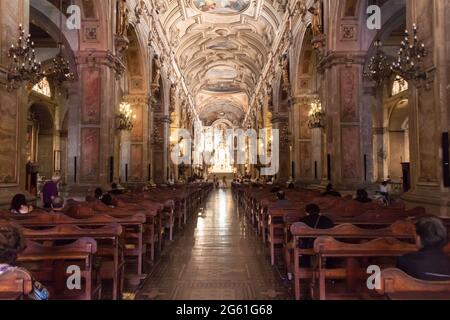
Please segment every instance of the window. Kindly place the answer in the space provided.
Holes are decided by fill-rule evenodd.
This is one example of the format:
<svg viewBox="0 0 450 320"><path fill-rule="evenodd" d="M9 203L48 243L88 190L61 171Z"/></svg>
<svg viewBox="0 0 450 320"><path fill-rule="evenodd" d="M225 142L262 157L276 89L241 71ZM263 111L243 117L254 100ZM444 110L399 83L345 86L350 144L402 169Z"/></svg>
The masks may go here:
<svg viewBox="0 0 450 320"><path fill-rule="evenodd" d="M398 95L399 94L408 90L409 86L408 82L400 76L397 76L394 81L392 87L392 96Z"/></svg>
<svg viewBox="0 0 450 320"><path fill-rule="evenodd" d="M46 77L45 77L31 89L33 90L33 91L45 96L51 98L51 92L50 85Z"/></svg>

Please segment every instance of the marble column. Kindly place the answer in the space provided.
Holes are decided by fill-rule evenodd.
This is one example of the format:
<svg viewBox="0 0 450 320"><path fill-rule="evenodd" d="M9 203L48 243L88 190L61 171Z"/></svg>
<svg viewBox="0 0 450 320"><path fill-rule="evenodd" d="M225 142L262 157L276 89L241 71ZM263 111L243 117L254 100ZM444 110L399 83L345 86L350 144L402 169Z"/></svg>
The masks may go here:
<svg viewBox="0 0 450 320"><path fill-rule="evenodd" d="M110 182L110 159L115 153L116 115L116 109L117 103L115 94L117 82L117 71L112 63L117 58L108 52L98 51L79 52L77 58L79 81L69 89L69 133L68 137L69 153L68 161L69 165L69 193L85 193L99 187L109 188Z"/></svg>
<svg viewBox="0 0 450 320"><path fill-rule="evenodd" d="M277 175L277 182L283 183L289 181L291 177L291 160L289 155L290 153L291 141L289 129L289 118L288 114L275 114L272 120L273 130L279 130L279 135L280 139L279 143L280 147L279 160L279 171Z"/></svg>
<svg viewBox="0 0 450 320"><path fill-rule="evenodd" d="M365 109L371 106L366 106L363 97L362 83L363 65L364 58L362 54L348 52L344 53L332 53L322 61L322 67L325 71L325 77L323 89L324 94L324 105L327 116L327 124L326 131L327 157L330 162L326 164L327 172L329 165L331 170L331 182L338 188L342 190L353 190L359 188L365 181L365 170L370 164L367 160L373 154L366 141L371 139L371 129L362 129L365 124L370 123L367 118L371 118L370 112Z"/></svg>
<svg viewBox="0 0 450 320"><path fill-rule="evenodd" d="M294 157L296 176L296 180L304 184L309 184L314 182L319 179L320 175L321 151L320 153L321 137L321 130L317 129L311 130L308 126L310 104L314 96L307 94L295 96L293 102L293 131L294 129L293 136L295 141L293 143L295 151ZM317 169L318 179L315 178L315 163L317 163Z"/></svg>
<svg viewBox="0 0 450 320"><path fill-rule="evenodd" d="M122 134L121 143L121 182L129 184L147 184L149 175L148 170L149 159L148 158L148 141L150 137L149 132L148 118L149 108L149 99L147 95L129 95L122 98L132 106L133 113L136 117L133 123L134 125L132 131L127 133L126 135ZM127 174L127 178L125 174L125 168L128 168Z"/></svg>
<svg viewBox="0 0 450 320"><path fill-rule="evenodd" d="M426 206L428 212L443 215L449 215L450 193L449 188L444 187L441 138L443 132L449 132L449 114L448 107L450 96L449 91L450 79L448 69L450 58L449 46L450 38L448 30L450 14L450 0L438 0L422 1L412 0L407 2L407 26L410 31L414 22L418 25L418 38L424 42L426 48L429 52L422 65L423 69L428 71L428 81L416 83L410 90L410 121L409 126L411 169L411 191L404 195L404 200L408 201L410 206L421 205Z"/></svg>

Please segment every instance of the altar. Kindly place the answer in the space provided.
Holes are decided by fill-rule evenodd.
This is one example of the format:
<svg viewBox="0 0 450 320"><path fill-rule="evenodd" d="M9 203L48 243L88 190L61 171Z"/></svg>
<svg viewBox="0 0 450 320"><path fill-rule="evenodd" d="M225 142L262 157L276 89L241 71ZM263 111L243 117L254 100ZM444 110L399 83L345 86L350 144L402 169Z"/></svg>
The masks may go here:
<svg viewBox="0 0 450 320"><path fill-rule="evenodd" d="M225 146L219 146L215 153L212 161L212 165L210 169L210 173L215 174L231 174L235 173L234 162L227 147Z"/></svg>

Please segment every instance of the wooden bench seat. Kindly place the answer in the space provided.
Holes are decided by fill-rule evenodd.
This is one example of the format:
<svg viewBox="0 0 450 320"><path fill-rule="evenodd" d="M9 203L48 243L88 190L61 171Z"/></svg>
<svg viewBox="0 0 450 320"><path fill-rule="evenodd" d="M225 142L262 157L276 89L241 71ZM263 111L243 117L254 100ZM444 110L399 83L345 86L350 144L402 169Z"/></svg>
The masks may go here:
<svg viewBox="0 0 450 320"><path fill-rule="evenodd" d="M416 279L411 277L399 269L389 268L381 271L381 287L376 290L381 295L382 295L391 300L450 300L450 281L425 281Z"/></svg>
<svg viewBox="0 0 450 320"><path fill-rule="evenodd" d="M304 277L308 275L312 272L308 268L302 267L300 262L303 256L311 257L316 254L313 249L300 249L301 240L310 239L314 240L320 237L327 236L336 239L358 242L387 237L405 240L411 242L415 239L415 226L409 221L399 221L386 228L380 229L363 229L350 224L346 224L338 225L331 229L313 229L303 223L295 223L291 226L290 230L293 237L293 241L294 277L295 296L298 301L301 297L300 286L302 280L312 280L312 277ZM290 263L290 259L286 260Z"/></svg>
<svg viewBox="0 0 450 320"><path fill-rule="evenodd" d="M23 228L23 233L26 239L47 245L58 241L73 240L88 237L97 240L97 251L96 256L101 258L100 275L101 279L111 279L113 283L112 299L116 300L121 297L123 289L124 265L124 259L123 250L124 242L122 225L115 223L97 228L84 228L74 225L60 225L47 229L35 229Z"/></svg>
<svg viewBox="0 0 450 320"><path fill-rule="evenodd" d="M33 288L33 282L30 273L26 272L26 271L19 268L12 268L12 270L6 272L0 275L0 300L22 300L28 296L32 292Z"/></svg>
<svg viewBox="0 0 450 320"><path fill-rule="evenodd" d="M62 299L85 300L92 300L93 297L101 299L101 282L93 263L95 255L97 251L97 244L95 240L91 238L81 238L70 244L59 246L47 246L31 241L27 241L26 248L18 257L17 262L18 264L31 272L37 280L46 285L51 293L51 299L62 300ZM81 272L82 284L81 290L68 290L66 281L67 275L67 267L73 265L79 267Z"/></svg>
<svg viewBox="0 0 450 320"><path fill-rule="evenodd" d="M327 300L328 296L327 291L327 280L334 277L327 274L334 269L327 266L327 259L334 258L344 259L347 265L345 278L347 281L347 289L349 293L356 294L357 290L363 288L369 275L365 275L366 279L360 279L361 273L362 275L369 265L366 265L369 258L377 260L376 264L382 267L379 263L380 258L397 258L406 254L417 251L416 245L398 240L394 238L380 238L361 243L345 243L328 236L323 236L316 239L314 246L314 250L318 258L318 296L320 300ZM316 296L314 289L315 285L313 288L313 296ZM367 261L360 265L361 260Z"/></svg>
<svg viewBox="0 0 450 320"><path fill-rule="evenodd" d="M143 279L145 277L143 273L143 263L146 253L146 247L143 238L143 227L146 221L145 215L141 214L136 214L132 216L125 216L121 218L115 218L105 214L97 214L94 216L84 219L75 219L62 214L56 214L45 213L34 216L26 216L11 215L9 219L12 219L24 227L32 228L41 227L53 227L59 225L75 225L85 227L90 226L95 227L95 226L99 227L111 224L120 224L123 228L125 245L124 254L127 259L136 259L136 276Z"/></svg>

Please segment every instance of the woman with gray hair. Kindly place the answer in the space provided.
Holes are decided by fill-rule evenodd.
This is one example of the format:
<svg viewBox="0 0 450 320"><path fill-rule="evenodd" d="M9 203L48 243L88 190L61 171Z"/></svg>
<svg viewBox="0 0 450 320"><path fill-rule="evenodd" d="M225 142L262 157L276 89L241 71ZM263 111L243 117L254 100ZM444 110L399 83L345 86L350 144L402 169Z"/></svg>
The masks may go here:
<svg viewBox="0 0 450 320"><path fill-rule="evenodd" d="M420 219L416 224L416 242L420 250L414 253L408 254L400 258L398 262L398 268L404 271L411 276L417 279L428 281L446 281L450 280L450 258L444 252L444 248L449 242L448 231L442 220L434 216L427 216Z"/></svg>

